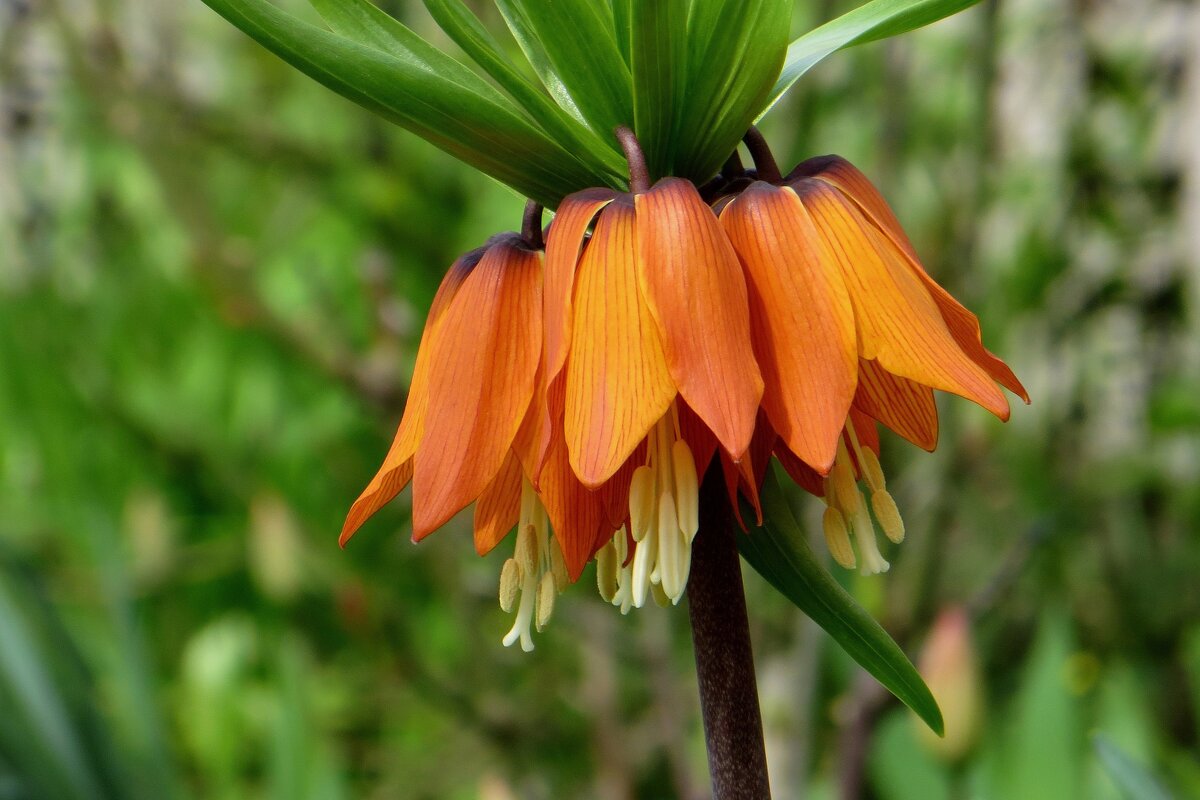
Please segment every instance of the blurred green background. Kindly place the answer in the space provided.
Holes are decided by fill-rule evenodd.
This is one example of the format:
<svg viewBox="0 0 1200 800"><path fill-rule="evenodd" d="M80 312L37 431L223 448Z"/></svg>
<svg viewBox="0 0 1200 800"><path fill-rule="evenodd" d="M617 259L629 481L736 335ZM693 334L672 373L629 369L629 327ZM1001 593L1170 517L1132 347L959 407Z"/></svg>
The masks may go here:
<svg viewBox="0 0 1200 800"><path fill-rule="evenodd" d="M376 517L344 553L335 544L343 513L382 459L399 416L426 307L453 256L520 222L521 199L301 77L194 0L0 0L0 799L151 798L702 798L708 789L686 614L652 607L623 618L596 598L591 571L560 601L556 618L531 655L500 647L508 623L494 599L502 553L475 558L463 517L418 547L409 544L406 496ZM948 743L933 748L906 713L749 569L747 583L775 797L914 799L1200 797L1200 6L1180 0L993 0L930 29L835 56L810 73L765 125L782 163L836 151L871 174L895 206L933 273L984 320L985 342L1016 369L1035 399L1005 426L964 401L944 402L941 447L929 456L887 434L884 459L910 534L884 578L841 577L917 660L939 616L942 641L924 668L950 719ZM797 33L854 4L798 1ZM437 36L418 2L381 3L423 33ZM819 503L795 498L812 531Z"/></svg>

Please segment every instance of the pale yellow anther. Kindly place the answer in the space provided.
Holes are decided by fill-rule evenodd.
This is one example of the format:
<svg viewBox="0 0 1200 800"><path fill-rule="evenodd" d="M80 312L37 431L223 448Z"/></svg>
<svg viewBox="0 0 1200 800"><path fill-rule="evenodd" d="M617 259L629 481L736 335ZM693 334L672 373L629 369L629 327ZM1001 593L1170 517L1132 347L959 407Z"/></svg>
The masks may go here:
<svg viewBox="0 0 1200 800"><path fill-rule="evenodd" d="M655 474L649 466L642 465L635 469L631 481L629 498L630 518L630 528L634 541L640 542L653 524L655 509L654 484Z"/></svg>
<svg viewBox="0 0 1200 800"><path fill-rule="evenodd" d="M871 504L876 517L886 536L893 542L898 544L904 540L905 534L905 526L898 508L892 496L885 490L880 490L872 493Z"/></svg>
<svg viewBox="0 0 1200 800"><path fill-rule="evenodd" d="M633 557L632 586L632 597L634 606L640 608L644 605L647 593L651 584L651 575L658 558L657 532L652 526L642 541L638 543Z"/></svg>
<svg viewBox="0 0 1200 800"><path fill-rule="evenodd" d="M550 550L551 569L556 589L560 594L570 585L569 576L560 546L556 541L547 548Z"/></svg>
<svg viewBox="0 0 1200 800"><path fill-rule="evenodd" d="M844 568L853 569L856 565L856 559L850 542L847 524L843 515L838 509L831 506L826 509L823 516L823 529L827 546L834 560Z"/></svg>
<svg viewBox="0 0 1200 800"><path fill-rule="evenodd" d="M684 546L683 536L678 527L674 498L669 494L664 494L660 497L658 523L658 567L662 588L668 597L674 599L683 589L679 586L680 548Z"/></svg>
<svg viewBox="0 0 1200 800"><path fill-rule="evenodd" d="M869 448L859 448L858 453L859 466L863 477L869 488L874 492L883 491L886 487L885 478L879 460L874 451Z"/></svg>
<svg viewBox="0 0 1200 800"><path fill-rule="evenodd" d="M822 501L828 506L836 506L834 495L834 488L831 478L828 476L822 479L823 492Z"/></svg>
<svg viewBox="0 0 1200 800"><path fill-rule="evenodd" d="M651 588L651 593L656 604L660 607L664 608L671 605L671 599L661 585L655 583Z"/></svg>
<svg viewBox="0 0 1200 800"><path fill-rule="evenodd" d="M678 526L686 537L689 544L694 538L698 529L698 513L699 491L697 470L694 458L690 448L684 440L678 439L672 447L672 460L676 490L676 514Z"/></svg>
<svg viewBox="0 0 1200 800"><path fill-rule="evenodd" d="M633 606L633 593L632 564L621 567L619 572L618 585L618 591L612 602L619 607L622 615L627 615Z"/></svg>
<svg viewBox="0 0 1200 800"><path fill-rule="evenodd" d="M535 649L531 634L533 629L541 631L551 616L555 595L568 584L569 578L559 543L554 540L545 508L529 481L524 480L522 489L517 539L513 557L506 560L501 570L499 598L502 609L507 612L516 611L512 626L502 641L506 647L518 643L525 652Z"/></svg>
<svg viewBox="0 0 1200 800"><path fill-rule="evenodd" d="M515 557L525 575L536 575L538 571L538 563L539 557L537 532L532 524L528 524L519 530L515 550Z"/></svg>
<svg viewBox="0 0 1200 800"><path fill-rule="evenodd" d="M676 605L686 592L687 583L690 574L691 556L692 549L689 542L682 550L682 562L680 566L680 583L682 590L679 595L673 600Z"/></svg>
<svg viewBox="0 0 1200 800"><path fill-rule="evenodd" d="M847 460L836 463L830 475L830 487L833 491L830 505L839 508L845 513L853 515L857 498L859 494L852 468Z"/></svg>
<svg viewBox="0 0 1200 800"><path fill-rule="evenodd" d="M628 543L628 535L626 527L622 526L614 535L613 542L617 558L618 567L624 566L629 554Z"/></svg>
<svg viewBox="0 0 1200 800"><path fill-rule="evenodd" d="M515 604L522 580L521 568L515 559L509 558L504 562L500 576L499 593L499 603L502 610L506 613L511 612Z"/></svg>
<svg viewBox="0 0 1200 800"><path fill-rule="evenodd" d="M552 614L557 593L554 577L552 573L545 573L542 577L537 589L536 628L540 633L548 622Z"/></svg>
<svg viewBox="0 0 1200 800"><path fill-rule="evenodd" d="M848 421L845 430L849 437L861 476L871 490L875 491L885 488L884 477L877 457L873 451L861 445L854 423Z"/></svg>
<svg viewBox="0 0 1200 800"><path fill-rule="evenodd" d="M865 497L858 487L851 459L851 447L856 458L860 475L870 492L871 506L880 525L890 540L898 543L904 539L904 525L893 498L886 490L885 478L878 458L874 451L861 445L852 423L848 423L845 430L851 444L848 448L844 438L840 440L834 466L824 483L826 509L823 525L828 546L833 557L843 566L854 567L855 555L849 539L851 532L857 541L858 558L864 575L886 572L890 566L879 551L874 524Z"/></svg>
<svg viewBox="0 0 1200 800"><path fill-rule="evenodd" d="M623 612L630 606L643 607L648 593L659 587L667 599L677 603L684 593L691 562L690 547L699 525L699 488L696 462L690 448L680 435L677 409L673 406L653 428L646 440L646 463L635 470L631 480L629 500L630 528L636 547L630 567L618 570L617 587L612 603L621 603Z"/></svg>
<svg viewBox="0 0 1200 800"><path fill-rule="evenodd" d="M597 552L596 565L597 584L600 596L607 602L612 602L618 590L618 576L619 566L617 562L616 548L613 542L609 542Z"/></svg>

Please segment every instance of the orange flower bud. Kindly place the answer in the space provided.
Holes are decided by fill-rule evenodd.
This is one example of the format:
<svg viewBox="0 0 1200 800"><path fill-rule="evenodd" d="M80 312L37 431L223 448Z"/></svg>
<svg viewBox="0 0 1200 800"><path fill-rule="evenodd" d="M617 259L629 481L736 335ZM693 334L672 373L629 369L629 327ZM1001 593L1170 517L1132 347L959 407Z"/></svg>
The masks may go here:
<svg viewBox="0 0 1200 800"><path fill-rule="evenodd" d="M967 755L975 744L982 726L984 707L982 679L971 637L967 613L962 607L952 607L942 612L931 630L920 659L920 671L941 709L945 723L945 736L940 738L914 717L920 741L939 759L954 762Z"/></svg>

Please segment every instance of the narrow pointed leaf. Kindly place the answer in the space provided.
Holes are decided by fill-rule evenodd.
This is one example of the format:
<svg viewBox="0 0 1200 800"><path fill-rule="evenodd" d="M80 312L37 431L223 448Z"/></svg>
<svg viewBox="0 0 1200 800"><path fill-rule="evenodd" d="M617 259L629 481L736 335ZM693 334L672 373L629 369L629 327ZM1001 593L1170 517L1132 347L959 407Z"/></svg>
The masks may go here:
<svg viewBox="0 0 1200 800"><path fill-rule="evenodd" d="M630 63L630 51L632 23L632 7L634 0L612 0L613 28L619 50L626 63Z"/></svg>
<svg viewBox="0 0 1200 800"><path fill-rule="evenodd" d="M526 30L517 38L528 37L537 40L554 74L560 80L571 101L592 129L606 141L612 140L612 129L619 125L630 125L633 120L630 71L615 40L611 5L593 0L507 0L496 3L503 11L508 7L505 17Z"/></svg>
<svg viewBox="0 0 1200 800"><path fill-rule="evenodd" d="M528 77L512 62L492 35L461 0L424 0L427 9L441 28L477 64L484 69L555 141L572 144L572 152L587 160L589 166L600 172L609 171L616 179L622 179L626 165L621 154L554 101L544 88ZM312 0L324 4L336 0Z"/></svg>
<svg viewBox="0 0 1200 800"><path fill-rule="evenodd" d="M628 47L633 78L634 130L644 150L653 180L669 174L674 160L676 136L687 89L687 23L689 0L628 0L623 6L629 9Z"/></svg>
<svg viewBox="0 0 1200 800"><path fill-rule="evenodd" d="M87 745L69 707L70 697L56 682L58 667L70 661L70 656L49 653L37 635L35 618L23 610L17 584L4 564L4 573L0 575L0 683L0 701L4 710L0 723L0 752L4 753L5 768L16 775L29 774L33 788L45 791L46 795L65 799L103 797L103 782L90 762Z"/></svg>
<svg viewBox="0 0 1200 800"><path fill-rule="evenodd" d="M521 0L494 0L495 4L515 40L543 84L558 104L578 121L585 122L584 117L574 102L551 62L531 23L525 14Z"/></svg>
<svg viewBox="0 0 1200 800"><path fill-rule="evenodd" d="M205 0L206 4L278 56L340 94L421 136L450 154L505 183L522 193L552 207L567 193L603 180L523 116L520 110L493 90L479 90L480 78L456 80L455 61L439 51L420 53L409 51L403 58L302 22L264 0ZM390 43L399 48L399 37Z"/></svg>
<svg viewBox="0 0 1200 800"><path fill-rule="evenodd" d="M764 525L737 537L739 551L751 566L831 636L854 660L911 709L933 730L941 735L943 731L942 715L935 700L919 674L900 648L883 629L833 578L818 561L792 514L777 477L769 470L761 494Z"/></svg>
<svg viewBox="0 0 1200 800"><path fill-rule="evenodd" d="M313 7L335 33L403 60L413 55L424 62L437 66L444 76L497 102L504 102L503 96L470 69L426 41L417 34L367 0L308 0Z"/></svg>
<svg viewBox="0 0 1200 800"><path fill-rule="evenodd" d="M678 152L673 174L701 183L711 177L734 149L749 126L764 108L784 62L792 4L789 0L693 0L688 27L689 46L687 60L689 79L686 95L689 104L680 122Z"/></svg>
<svg viewBox="0 0 1200 800"><path fill-rule="evenodd" d="M894 36L928 25L976 4L980 0L873 0L797 38L789 47L783 70L770 96L770 100L763 114L809 69L829 55L843 48Z"/></svg>

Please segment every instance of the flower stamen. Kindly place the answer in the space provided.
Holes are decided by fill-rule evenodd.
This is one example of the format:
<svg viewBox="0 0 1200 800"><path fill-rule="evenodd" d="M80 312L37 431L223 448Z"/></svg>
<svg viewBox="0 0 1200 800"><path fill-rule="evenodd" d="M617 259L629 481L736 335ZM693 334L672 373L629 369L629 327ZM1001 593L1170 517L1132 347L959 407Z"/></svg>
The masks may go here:
<svg viewBox="0 0 1200 800"><path fill-rule="evenodd" d="M850 540L850 532L857 541L864 576L885 572L891 567L879 550L873 521L863 492L859 489L854 470L854 463L858 466L859 475L870 495L870 507L886 536L896 544L904 539L904 524L894 500L886 488L886 481L878 458L873 450L862 446L852 421L848 421L845 428L846 436L841 439L833 468L825 482L825 500L827 508L823 518L823 528L828 548L835 561L845 568L854 568L857 562ZM848 449L846 439L851 443Z"/></svg>
<svg viewBox="0 0 1200 800"><path fill-rule="evenodd" d="M523 478L519 521L514 556L505 562L501 572L499 597L501 609L508 613L517 605L516 618L511 629L502 640L505 647L520 641L523 650L528 652L534 649L531 633L531 626L540 632L548 622L553 611L555 596L563 591L569 582L566 567L559 546L552 541L547 512L529 481Z"/></svg>
<svg viewBox="0 0 1200 800"><path fill-rule="evenodd" d="M636 548L629 569L627 594L624 568L617 576L617 589L610 601L627 610L626 602L640 609L652 593L660 603L662 598L677 605L685 590L691 563L691 545L698 529L699 486L695 460L687 443L682 438L675 405L654 426L647 438L647 461L633 472L629 497L630 532ZM603 556L607 571L609 558L615 559L626 544L623 529L606 548L611 547L614 552ZM611 579L607 573L599 576L602 597Z"/></svg>

